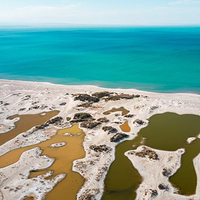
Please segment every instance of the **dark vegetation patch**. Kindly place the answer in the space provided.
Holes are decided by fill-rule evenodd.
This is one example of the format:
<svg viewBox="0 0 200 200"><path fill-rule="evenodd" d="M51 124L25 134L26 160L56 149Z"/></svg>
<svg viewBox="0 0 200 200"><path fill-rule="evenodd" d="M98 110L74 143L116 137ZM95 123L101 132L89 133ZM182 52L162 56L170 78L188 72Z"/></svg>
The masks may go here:
<svg viewBox="0 0 200 200"><path fill-rule="evenodd" d="M88 113L76 113L74 116L73 120L71 120L71 123L77 123L86 121L90 120L90 121L95 119Z"/></svg>
<svg viewBox="0 0 200 200"><path fill-rule="evenodd" d="M127 114L129 115L126 115L123 117L130 118L134 117L134 114Z"/></svg>
<svg viewBox="0 0 200 200"><path fill-rule="evenodd" d="M74 116L73 120L69 121L72 123L77 123L81 122L80 125L81 127L85 128L92 129L98 126L99 125L101 125L101 122L97 121L95 121L95 119L88 113L76 113Z"/></svg>
<svg viewBox="0 0 200 200"><path fill-rule="evenodd" d="M84 193L77 199L80 200L96 200L95 195L96 195L100 192L99 189L86 189Z"/></svg>
<svg viewBox="0 0 200 200"><path fill-rule="evenodd" d="M24 96L22 100L29 100L31 97L31 95L28 95Z"/></svg>
<svg viewBox="0 0 200 200"><path fill-rule="evenodd" d="M111 137L110 141L113 142L118 142L124 139L124 138L128 138L129 136L126 134L122 133L118 133L116 134L112 137Z"/></svg>
<svg viewBox="0 0 200 200"><path fill-rule="evenodd" d="M151 197L156 197L158 194L157 190L150 189L151 193Z"/></svg>
<svg viewBox="0 0 200 200"><path fill-rule="evenodd" d="M30 107L29 110L38 109L41 107L37 105L34 106Z"/></svg>
<svg viewBox="0 0 200 200"><path fill-rule="evenodd" d="M158 160L159 160L158 156L155 151L149 149L145 147L143 147L143 148L140 152L136 152L135 155L139 157L144 157L148 156L149 159Z"/></svg>
<svg viewBox="0 0 200 200"><path fill-rule="evenodd" d="M149 109L154 110L160 107L158 106L151 106L152 107Z"/></svg>
<svg viewBox="0 0 200 200"><path fill-rule="evenodd" d="M109 122L109 120L105 117L97 119L98 122L105 123Z"/></svg>
<svg viewBox="0 0 200 200"><path fill-rule="evenodd" d="M96 97L96 98L100 99L104 97L108 97L112 94L114 94L107 91L102 91L104 92L97 92L92 94L92 96Z"/></svg>
<svg viewBox="0 0 200 200"><path fill-rule="evenodd" d="M100 146L95 145L91 145L90 148L91 149L95 151L96 152L106 152L107 153L111 151L111 148L106 145L98 145Z"/></svg>
<svg viewBox="0 0 200 200"><path fill-rule="evenodd" d="M143 120L137 119L132 123L140 125L146 124L145 123Z"/></svg>
<svg viewBox="0 0 200 200"><path fill-rule="evenodd" d="M53 125L60 126L62 124L63 120L63 118L61 117L56 117L54 118L53 118L49 120L45 123L41 125L35 127L35 130L43 129L49 126L50 125L55 124Z"/></svg>
<svg viewBox="0 0 200 200"><path fill-rule="evenodd" d="M56 117L54 118L53 118L47 121L47 124L62 125L61 124L63 120L63 118L61 117Z"/></svg>
<svg viewBox="0 0 200 200"><path fill-rule="evenodd" d="M19 111L23 111L27 109L25 108L20 108Z"/></svg>
<svg viewBox="0 0 200 200"><path fill-rule="evenodd" d="M43 104L40 108L43 110L44 109L48 108L48 106Z"/></svg>
<svg viewBox="0 0 200 200"><path fill-rule="evenodd" d="M95 103L99 102L100 99L96 97L86 94L75 94L74 97L75 95L74 101L78 101L77 100L84 102L91 102Z"/></svg>
<svg viewBox="0 0 200 200"><path fill-rule="evenodd" d="M93 104L90 102L91 103L87 102L82 104L81 104L76 107L82 107L87 108L92 107Z"/></svg>
<svg viewBox="0 0 200 200"><path fill-rule="evenodd" d="M40 109L44 110L44 109L48 108L48 106L43 104L44 105L38 106L40 105L35 105L29 108L29 110ZM49 109L52 110L54 109Z"/></svg>
<svg viewBox="0 0 200 200"><path fill-rule="evenodd" d="M83 122L79 125L84 128L92 129L96 127L101 124L100 122L90 121L87 121Z"/></svg>
<svg viewBox="0 0 200 200"><path fill-rule="evenodd" d="M34 101L36 102L32 102L32 105L38 104L40 102L38 101Z"/></svg>
<svg viewBox="0 0 200 200"><path fill-rule="evenodd" d="M105 91L101 92L96 92L91 95L87 94L74 94L73 97L74 95L74 100L76 101L78 100L84 102L96 103L100 101L102 99L104 99L106 101L114 101L124 99L130 99L139 98L140 96L141 95L137 95L131 94L133 95L121 93L121 94L114 93L112 92ZM78 107L84 107L82 106L78 105L80 106Z"/></svg>
<svg viewBox="0 0 200 200"><path fill-rule="evenodd" d="M172 172L171 170L172 169L164 168L162 172L163 175L167 177L169 177L170 176Z"/></svg>
<svg viewBox="0 0 200 200"><path fill-rule="evenodd" d="M67 117L66 120L69 121L71 120L71 117Z"/></svg>
<svg viewBox="0 0 200 200"><path fill-rule="evenodd" d="M158 187L160 190L164 190L168 191L169 189L168 185L160 184L159 183Z"/></svg>
<svg viewBox="0 0 200 200"><path fill-rule="evenodd" d="M117 129L111 126L105 126L101 129L104 130L106 132L108 132L108 134L112 133L116 133L119 131Z"/></svg>
<svg viewBox="0 0 200 200"><path fill-rule="evenodd" d="M59 104L61 106L63 106L67 104L68 103L64 102Z"/></svg>
<svg viewBox="0 0 200 200"><path fill-rule="evenodd" d="M137 95L131 94L133 95L127 94L121 93L123 94L117 94L110 96L106 98L104 98L106 102L107 101L114 101L124 99L130 99L139 98L140 96L141 95Z"/></svg>

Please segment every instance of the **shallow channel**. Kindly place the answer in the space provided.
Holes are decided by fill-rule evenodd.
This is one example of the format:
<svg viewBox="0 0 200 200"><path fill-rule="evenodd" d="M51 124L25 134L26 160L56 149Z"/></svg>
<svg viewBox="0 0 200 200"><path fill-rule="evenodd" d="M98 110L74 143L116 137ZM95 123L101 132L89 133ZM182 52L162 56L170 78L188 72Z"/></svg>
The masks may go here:
<svg viewBox="0 0 200 200"><path fill-rule="evenodd" d="M7 142L8 141L12 139L21 133L26 131L37 125L41 125L45 122L51 118L55 116L60 112L58 111L51 111L47 112L44 112L37 114L19 115L16 115L6 118L11 120L18 117L20 118L17 122L13 123L15 124L15 128L5 133L0 134L0 146Z"/></svg>
<svg viewBox="0 0 200 200"><path fill-rule="evenodd" d="M72 200L75 200L78 192L84 183L84 178L78 173L72 171L72 165L74 160L85 157L85 152L82 144L84 140L85 134L80 128L78 124L76 124L71 127L64 129L58 130L55 136L54 136L49 140L42 142L39 144L33 145L26 147L16 149L9 152L1 156L0 157L0 168L2 168L12 164L18 161L22 153L33 148L38 147L42 148L42 155L46 155L52 158L55 158L55 162L49 167L43 170L38 170L40 171L30 173L29 179L43 174L44 174L48 171L53 170L53 175L47 178L52 178L59 174L64 173L67 175L61 182L57 184L55 188L46 195L45 199L48 200L62 199L64 198ZM28 119L40 116L41 114L32 116L27 115L25 118L25 114L18 122L16 128L19 135L21 129L19 131L18 128L23 126L23 125ZM55 148L57 147L51 147L51 144L60 143L65 141L66 145L61 147ZM31 199L33 197L27 197L27 199ZM28 126L25 128L27 129L30 127Z"/></svg>

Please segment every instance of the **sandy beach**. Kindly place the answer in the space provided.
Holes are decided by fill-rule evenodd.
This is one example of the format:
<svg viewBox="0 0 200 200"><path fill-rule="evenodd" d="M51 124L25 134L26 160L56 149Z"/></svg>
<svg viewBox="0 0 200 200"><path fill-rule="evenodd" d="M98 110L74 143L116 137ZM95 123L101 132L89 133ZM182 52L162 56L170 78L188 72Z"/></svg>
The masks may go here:
<svg viewBox="0 0 200 200"><path fill-rule="evenodd" d="M76 199L82 200L87 199L101 199L104 188L104 180L111 164L115 158L115 146L125 140L131 140L136 137L139 131L143 128L148 126L148 120L151 116L162 113L171 112L181 115L186 114L200 115L200 95L196 94L182 93L156 93L141 91L133 89L111 89L88 85L59 85L41 82L32 82L5 80L0 80L0 134L4 134L7 132L15 129L15 124L21 117L15 117L9 120L8 117L16 115L31 115L35 114L47 115L51 111L58 111L58 114L50 118L48 123L43 123L43 127L34 126L3 143L0 147L0 156L5 156L7 153L23 147L27 147L41 143L50 139L56 134L57 130L69 128L75 123L79 123L79 127L85 132L85 136L83 144L86 157L73 161L73 171L77 172L84 178L85 182L77 194ZM34 148L24 152L18 160L10 165L0 168L0 200L20 200L32 196L38 200L43 199L47 193L55 187L59 186L59 182L65 178L66 174L61 173L55 177L51 178L51 171L41 176L34 178L29 178L30 171L48 168L55 160L47 156L41 155L42 151L38 148ZM174 199L181 200L189 199L200 200L200 153L193 161L197 177L196 195L188 196L179 195L168 179L169 177L161 176L163 168L170 168L172 176L181 166L181 157L185 149L178 149L175 151L163 151L146 147L156 152L160 159L156 161L143 156L143 158L136 156L135 152L139 152L145 146L141 145L134 151L129 151L125 153L144 180L137 190L137 195L136 199L155 199L170 200ZM123 132L119 127L127 121L130 127L130 132ZM52 144L52 148L62 148L68 144L61 140L60 143ZM188 138L187 142L192 144L195 138ZM161 182L165 189L158 189ZM107 115L104 113L110 111ZM117 110L122 107L121 111Z"/></svg>

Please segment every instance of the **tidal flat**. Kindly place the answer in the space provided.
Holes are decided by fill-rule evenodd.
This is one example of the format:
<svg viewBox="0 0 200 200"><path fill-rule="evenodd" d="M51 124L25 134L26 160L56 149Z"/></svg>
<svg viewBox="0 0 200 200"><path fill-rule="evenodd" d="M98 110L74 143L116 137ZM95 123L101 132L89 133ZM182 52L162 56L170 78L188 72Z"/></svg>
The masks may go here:
<svg viewBox="0 0 200 200"><path fill-rule="evenodd" d="M167 94L146 92L133 89L111 89L92 86L71 86L46 83L0 80L0 137L2 137L0 149L0 200L33 199L55 199L56 197L74 199L146 199L200 199L200 153L199 145L200 131L200 96L196 94ZM39 122L35 121L39 117ZM8 134L13 132L17 134Z"/></svg>

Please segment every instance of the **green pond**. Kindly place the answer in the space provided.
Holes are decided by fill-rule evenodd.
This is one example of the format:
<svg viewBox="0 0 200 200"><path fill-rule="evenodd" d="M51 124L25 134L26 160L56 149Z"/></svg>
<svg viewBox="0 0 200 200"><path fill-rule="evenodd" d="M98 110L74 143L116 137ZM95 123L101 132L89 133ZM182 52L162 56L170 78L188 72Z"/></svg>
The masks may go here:
<svg viewBox="0 0 200 200"><path fill-rule="evenodd" d="M182 156L181 164L181 168L171 177L170 176L170 181L175 187L179 188L179 193L185 195L190 195L195 193L196 187L197 179L195 171L193 164L193 159L199 154L200 150L200 139L197 139L190 144L187 143L187 138L197 136L200 132L200 116L187 114L188 115L180 115L173 113L164 113L155 115L149 119L149 125L141 130L136 138L132 140L125 141L116 146L116 157L114 161L111 165L105 180L104 193L101 200L132 200L136 198L136 191L142 181L142 178L136 169L132 165L128 158L123 154L129 150L136 149L139 145L140 147L142 140L144 145L157 149L170 151L174 151L180 148L185 148L186 152ZM145 140L142 138L146 138Z"/></svg>

